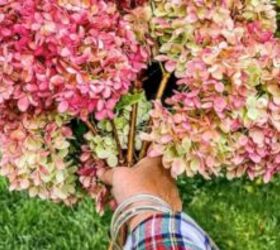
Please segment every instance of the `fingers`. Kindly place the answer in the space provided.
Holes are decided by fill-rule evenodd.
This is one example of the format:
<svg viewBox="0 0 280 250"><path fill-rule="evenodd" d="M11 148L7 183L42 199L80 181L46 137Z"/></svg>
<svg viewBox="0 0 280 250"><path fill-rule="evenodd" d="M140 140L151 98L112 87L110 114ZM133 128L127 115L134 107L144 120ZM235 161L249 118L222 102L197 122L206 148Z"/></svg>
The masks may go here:
<svg viewBox="0 0 280 250"><path fill-rule="evenodd" d="M113 182L113 179L114 169L101 169L97 171L97 176L101 181L107 185L108 185L112 186Z"/></svg>
<svg viewBox="0 0 280 250"><path fill-rule="evenodd" d="M176 181L172 178L170 169L165 169L162 163L162 157L160 157L150 158L146 157L136 164L134 168L136 171L140 171L149 175L150 176L151 174L158 177L164 176L171 180L174 182Z"/></svg>
<svg viewBox="0 0 280 250"><path fill-rule="evenodd" d="M150 168L148 169L155 168L161 168L162 164L162 158L160 157L148 158L150 157L146 157L142 159L133 167L134 169L139 168Z"/></svg>

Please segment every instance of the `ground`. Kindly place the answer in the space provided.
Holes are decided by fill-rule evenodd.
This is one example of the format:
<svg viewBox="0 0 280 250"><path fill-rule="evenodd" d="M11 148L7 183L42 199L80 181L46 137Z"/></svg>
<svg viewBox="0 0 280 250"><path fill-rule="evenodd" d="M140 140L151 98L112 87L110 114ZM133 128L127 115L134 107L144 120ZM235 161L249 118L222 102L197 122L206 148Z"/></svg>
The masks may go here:
<svg viewBox="0 0 280 250"><path fill-rule="evenodd" d="M222 250L280 250L280 179L276 178L273 182L267 185L241 180L230 182L223 180L217 180L213 182L206 182L200 179L179 181L180 190L184 200L185 210L196 219L215 240ZM0 179L0 250L100 250L107 249L108 239L108 227L111 215L109 211L101 218L96 214L91 200L87 199L72 208L37 199L30 199L25 193L9 192L3 179Z"/></svg>

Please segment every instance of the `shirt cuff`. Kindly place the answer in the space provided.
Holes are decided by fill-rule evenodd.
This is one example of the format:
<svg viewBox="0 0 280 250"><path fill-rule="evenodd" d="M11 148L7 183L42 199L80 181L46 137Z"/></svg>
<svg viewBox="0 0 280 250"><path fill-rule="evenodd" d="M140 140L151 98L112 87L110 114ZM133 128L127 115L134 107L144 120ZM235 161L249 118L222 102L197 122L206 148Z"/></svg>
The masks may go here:
<svg viewBox="0 0 280 250"><path fill-rule="evenodd" d="M141 222L131 233L124 248L126 250L143 250L157 249L196 250L216 250L218 249L210 238L197 224L193 219L184 213L178 213L174 214L159 214L153 215Z"/></svg>

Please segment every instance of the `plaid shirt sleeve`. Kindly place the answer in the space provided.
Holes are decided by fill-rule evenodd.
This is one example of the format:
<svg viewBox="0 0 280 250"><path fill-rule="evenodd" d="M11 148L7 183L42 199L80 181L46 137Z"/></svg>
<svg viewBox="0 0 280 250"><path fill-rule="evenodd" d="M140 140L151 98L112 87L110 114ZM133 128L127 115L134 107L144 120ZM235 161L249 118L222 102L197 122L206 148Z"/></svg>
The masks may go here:
<svg viewBox="0 0 280 250"><path fill-rule="evenodd" d="M218 248L210 238L197 224L194 220L184 213L179 213L175 214L158 214L150 217L144 221L133 230L130 235L124 248L126 250L218 250Z"/></svg>

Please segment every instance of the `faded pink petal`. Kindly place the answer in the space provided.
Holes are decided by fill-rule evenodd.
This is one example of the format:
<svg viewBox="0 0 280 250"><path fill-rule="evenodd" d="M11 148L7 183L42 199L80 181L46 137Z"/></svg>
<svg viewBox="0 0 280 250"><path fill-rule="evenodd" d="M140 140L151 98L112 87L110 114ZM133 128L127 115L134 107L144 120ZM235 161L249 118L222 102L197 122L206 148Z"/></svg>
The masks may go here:
<svg viewBox="0 0 280 250"><path fill-rule="evenodd" d="M67 111L69 106L68 102L64 101L60 103L59 103L58 107L58 111L61 113L63 113Z"/></svg>
<svg viewBox="0 0 280 250"><path fill-rule="evenodd" d="M214 108L217 112L221 112L226 108L227 104L224 98L218 97L216 99L215 97L214 104Z"/></svg>
<svg viewBox="0 0 280 250"><path fill-rule="evenodd" d="M264 143L265 136L264 135L262 131L258 130L251 130L250 132L250 136L255 143L261 145Z"/></svg>
<svg viewBox="0 0 280 250"><path fill-rule="evenodd" d="M257 154L251 153L253 154L249 154L250 159L255 163L260 163L261 161L261 157Z"/></svg>
<svg viewBox="0 0 280 250"><path fill-rule="evenodd" d="M106 118L107 116L107 112L104 108L104 110L97 112L96 113L96 119L98 120L102 120Z"/></svg>
<svg viewBox="0 0 280 250"><path fill-rule="evenodd" d="M162 152L163 148L160 146L156 145L154 146L153 146L149 149L148 154L148 156L153 158L156 157L161 156L163 154L163 150Z"/></svg>
<svg viewBox="0 0 280 250"><path fill-rule="evenodd" d="M217 82L215 85L215 90L220 93L222 93L224 90L224 84L220 82Z"/></svg>
<svg viewBox="0 0 280 250"><path fill-rule="evenodd" d="M17 105L20 111L23 112L27 111L28 107L29 107L30 103L27 96L23 96L25 97L20 98L17 103Z"/></svg>
<svg viewBox="0 0 280 250"><path fill-rule="evenodd" d="M263 178L264 182L265 183L269 183L273 175L274 174L270 171L267 171L264 176Z"/></svg>
<svg viewBox="0 0 280 250"><path fill-rule="evenodd" d="M174 61L168 61L165 63L165 67L167 71L171 73L175 70L177 63Z"/></svg>
<svg viewBox="0 0 280 250"><path fill-rule="evenodd" d="M186 166L184 162L183 163L183 159L177 159L173 160L171 169L172 173L172 176L175 178L180 175L185 171Z"/></svg>

